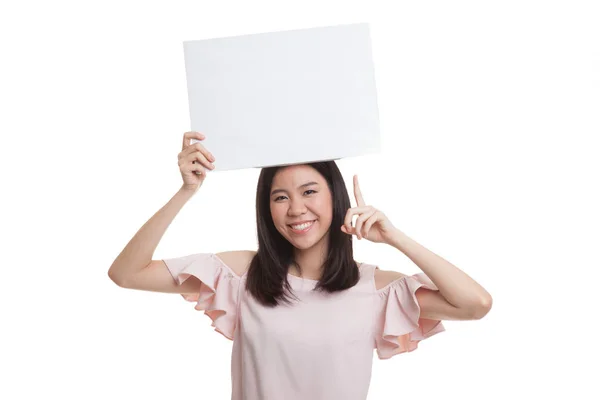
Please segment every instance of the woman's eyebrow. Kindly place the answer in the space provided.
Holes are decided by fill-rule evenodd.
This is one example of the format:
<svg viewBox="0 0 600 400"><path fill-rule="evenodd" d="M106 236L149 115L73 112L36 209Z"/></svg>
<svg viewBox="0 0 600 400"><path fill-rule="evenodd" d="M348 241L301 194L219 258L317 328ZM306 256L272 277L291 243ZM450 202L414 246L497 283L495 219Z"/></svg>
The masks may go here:
<svg viewBox="0 0 600 400"><path fill-rule="evenodd" d="M313 185L318 185L318 183L313 181L306 183L299 186L298 189ZM286 193L286 190L282 189L276 189L271 192L271 196L277 193L282 192Z"/></svg>

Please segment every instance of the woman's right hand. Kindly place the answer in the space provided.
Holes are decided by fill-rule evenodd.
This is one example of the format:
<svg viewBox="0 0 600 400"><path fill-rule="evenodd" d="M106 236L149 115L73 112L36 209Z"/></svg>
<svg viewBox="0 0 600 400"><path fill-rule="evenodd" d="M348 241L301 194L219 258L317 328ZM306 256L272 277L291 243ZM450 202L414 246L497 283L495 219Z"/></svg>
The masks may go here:
<svg viewBox="0 0 600 400"><path fill-rule="evenodd" d="M212 164L215 160L214 156L199 142L190 145L191 139L204 140L205 136L201 133L192 131L190 132L185 132L183 139L182 150L178 155L178 162L183 181L183 189L195 191L199 189L203 182L206 176L207 170L214 170L214 165Z"/></svg>

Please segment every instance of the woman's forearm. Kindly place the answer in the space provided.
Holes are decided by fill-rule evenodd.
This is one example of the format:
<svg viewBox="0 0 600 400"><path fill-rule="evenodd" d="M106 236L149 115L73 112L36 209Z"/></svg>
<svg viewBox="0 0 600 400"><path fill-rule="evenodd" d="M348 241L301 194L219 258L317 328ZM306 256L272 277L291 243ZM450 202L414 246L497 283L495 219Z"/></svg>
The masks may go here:
<svg viewBox="0 0 600 400"><path fill-rule="evenodd" d="M391 240L389 244L401 251L415 263L432 281L438 288L440 292L448 302L458 308L471 309L475 310L480 314L485 315L491 306L492 300L491 296L482 286L463 271L448 261L423 246L402 232L397 231Z"/></svg>
<svg viewBox="0 0 600 400"><path fill-rule="evenodd" d="M109 269L108 274L115 281L122 280L141 270L151 262L154 252L167 229L176 216L193 195L196 191L187 189L182 186L169 201L169 202L158 211L143 225L117 257Z"/></svg>

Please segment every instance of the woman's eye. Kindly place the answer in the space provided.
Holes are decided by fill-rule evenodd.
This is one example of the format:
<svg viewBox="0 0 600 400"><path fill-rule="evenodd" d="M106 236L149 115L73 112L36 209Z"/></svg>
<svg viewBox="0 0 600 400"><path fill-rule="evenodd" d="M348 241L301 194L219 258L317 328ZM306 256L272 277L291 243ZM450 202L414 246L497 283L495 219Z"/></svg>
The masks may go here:
<svg viewBox="0 0 600 400"><path fill-rule="evenodd" d="M275 203L276 202L283 199L286 199L286 196L279 196L274 199ZM303 193L306 194L318 193L314 190L307 190Z"/></svg>

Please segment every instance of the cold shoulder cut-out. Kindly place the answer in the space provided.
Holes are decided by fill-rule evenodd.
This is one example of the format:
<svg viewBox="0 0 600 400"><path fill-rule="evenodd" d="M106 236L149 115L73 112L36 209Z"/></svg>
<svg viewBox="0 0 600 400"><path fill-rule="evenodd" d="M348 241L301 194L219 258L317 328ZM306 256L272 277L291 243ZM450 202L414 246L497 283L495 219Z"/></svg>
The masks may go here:
<svg viewBox="0 0 600 400"><path fill-rule="evenodd" d="M202 282L199 293L183 295L186 300L196 303L195 308L209 316L215 330L233 342L231 365L232 379L232 400L263 400L267 399L314 400L327 399L366 400L370 382L374 350L380 359L388 359L395 355L416 350L420 341L445 330L440 320L421 319L420 310L415 293L421 287L431 290L437 290L432 281L423 273L402 277L377 290L374 279L375 264L360 264L360 281L353 288L333 294L313 291L317 281L288 274L288 281L300 301L272 308L262 306L244 290L246 274L239 276L214 253L200 253L163 260L175 280L180 284L193 275Z"/></svg>

